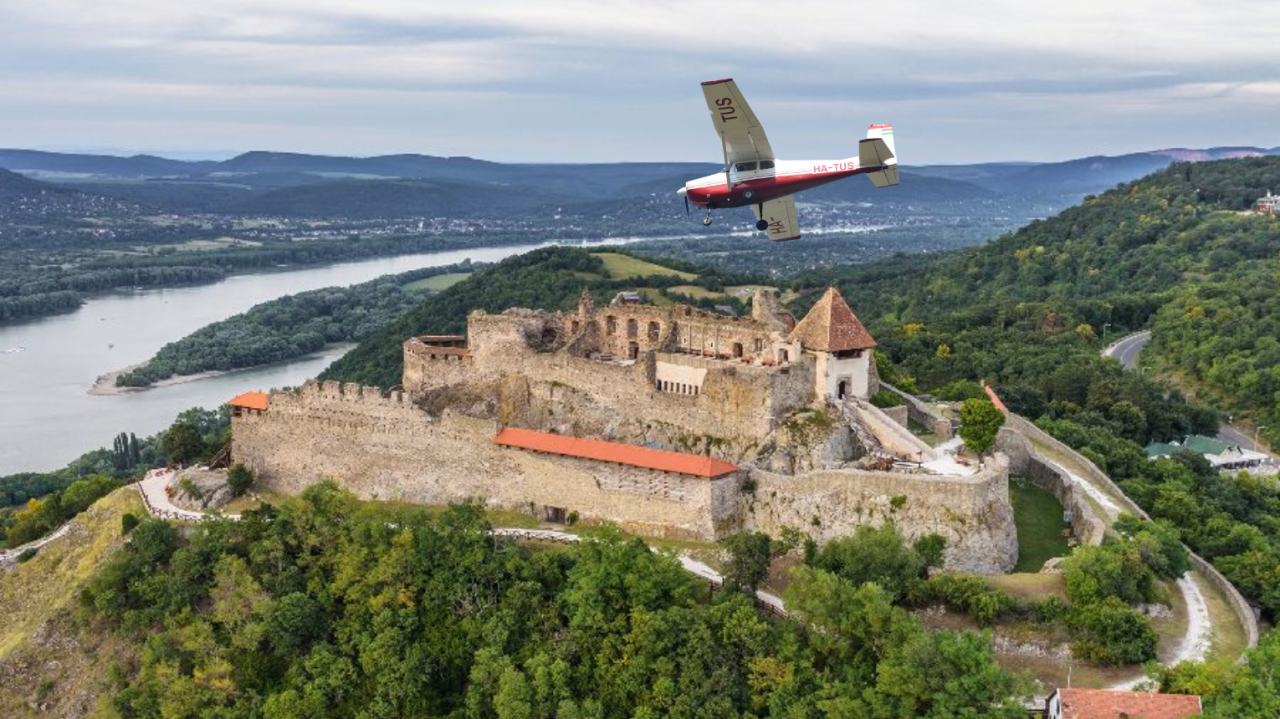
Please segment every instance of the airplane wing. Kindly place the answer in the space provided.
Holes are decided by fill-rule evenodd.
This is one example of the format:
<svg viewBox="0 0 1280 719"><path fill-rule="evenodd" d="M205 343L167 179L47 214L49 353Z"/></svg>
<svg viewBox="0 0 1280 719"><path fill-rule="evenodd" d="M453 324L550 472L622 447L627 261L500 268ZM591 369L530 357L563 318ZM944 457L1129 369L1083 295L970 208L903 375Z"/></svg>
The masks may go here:
<svg viewBox="0 0 1280 719"><path fill-rule="evenodd" d="M702 88L715 127L723 142L727 161L731 163L748 162L775 159L763 129L732 79L702 82Z"/></svg>
<svg viewBox="0 0 1280 719"><path fill-rule="evenodd" d="M778 241L785 241L799 239L801 235L799 228L795 205L793 196L790 195L763 203L763 212L759 205L752 205L753 210L758 218L765 220L770 224L765 231L771 240Z"/></svg>

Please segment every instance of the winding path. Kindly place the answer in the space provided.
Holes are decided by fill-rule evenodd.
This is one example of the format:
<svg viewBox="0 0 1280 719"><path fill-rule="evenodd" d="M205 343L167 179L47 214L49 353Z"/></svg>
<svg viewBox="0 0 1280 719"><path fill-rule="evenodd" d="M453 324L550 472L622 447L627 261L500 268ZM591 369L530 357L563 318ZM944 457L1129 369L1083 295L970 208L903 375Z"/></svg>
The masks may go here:
<svg viewBox="0 0 1280 719"><path fill-rule="evenodd" d="M1183 596L1187 614L1187 628L1175 651L1163 663L1169 667L1183 661L1205 661L1212 647L1213 628L1201 582L1192 569L1177 580L1176 585ZM1092 482L1083 475L1074 471L1064 463L1049 458L1045 452L1041 450L1042 459L1063 473L1103 510L1110 522L1114 522L1124 510L1106 489ZM1111 687L1117 689L1129 689L1146 680L1145 675L1119 683Z"/></svg>

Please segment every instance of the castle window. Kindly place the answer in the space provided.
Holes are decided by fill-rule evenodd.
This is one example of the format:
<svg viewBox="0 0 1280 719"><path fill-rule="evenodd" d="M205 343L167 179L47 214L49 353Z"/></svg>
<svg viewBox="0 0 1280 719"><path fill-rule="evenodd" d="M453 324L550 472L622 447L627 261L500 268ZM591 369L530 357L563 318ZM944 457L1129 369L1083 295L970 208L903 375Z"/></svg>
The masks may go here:
<svg viewBox="0 0 1280 719"><path fill-rule="evenodd" d="M657 341L660 335L660 324L657 322L649 322L648 327L648 340Z"/></svg>
<svg viewBox="0 0 1280 719"><path fill-rule="evenodd" d="M789 354L788 350L784 349L778 349L778 361L781 363L785 363L789 362Z"/></svg>
<svg viewBox="0 0 1280 719"><path fill-rule="evenodd" d="M755 338L753 344L753 351L757 354L763 352L764 346L764 340L761 338Z"/></svg>
<svg viewBox="0 0 1280 719"><path fill-rule="evenodd" d="M580 328L580 322L577 320L573 320L571 324L571 333L577 333Z"/></svg>
<svg viewBox="0 0 1280 719"><path fill-rule="evenodd" d="M634 338L638 336L638 322L634 319L628 319L627 324L627 338Z"/></svg>
<svg viewBox="0 0 1280 719"><path fill-rule="evenodd" d="M606 317L606 330L608 334L612 335L617 333L617 317L610 315Z"/></svg>
<svg viewBox="0 0 1280 719"><path fill-rule="evenodd" d="M744 349L742 343L734 342L732 346L732 354L734 358L739 358L743 357Z"/></svg>

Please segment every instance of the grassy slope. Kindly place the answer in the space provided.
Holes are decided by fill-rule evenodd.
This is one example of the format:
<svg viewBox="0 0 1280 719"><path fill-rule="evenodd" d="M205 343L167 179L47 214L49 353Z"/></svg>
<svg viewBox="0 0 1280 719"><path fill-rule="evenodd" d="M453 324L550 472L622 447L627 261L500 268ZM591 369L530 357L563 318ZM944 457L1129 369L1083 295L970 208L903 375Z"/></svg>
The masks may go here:
<svg viewBox="0 0 1280 719"><path fill-rule="evenodd" d="M121 488L96 503L75 519L68 535L46 546L32 560L9 570L0 570L0 685L0 717L51 716L100 716L99 698L110 663L129 657L128 645L96 627L81 627L74 618L74 605L79 591L113 552L122 545L120 516L129 511L141 516L145 511L138 493L133 488Z"/></svg>
<svg viewBox="0 0 1280 719"><path fill-rule="evenodd" d="M693 279L698 275L688 272L680 271L624 254L603 252L594 254L603 261L606 270L612 279L628 279L636 277L655 275L667 275L679 277L688 280Z"/></svg>

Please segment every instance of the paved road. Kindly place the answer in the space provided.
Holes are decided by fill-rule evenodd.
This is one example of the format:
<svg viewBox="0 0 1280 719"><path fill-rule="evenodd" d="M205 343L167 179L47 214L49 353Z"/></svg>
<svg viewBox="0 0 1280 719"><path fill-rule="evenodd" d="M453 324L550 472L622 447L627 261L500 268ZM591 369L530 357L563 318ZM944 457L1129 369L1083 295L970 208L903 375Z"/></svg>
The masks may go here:
<svg viewBox="0 0 1280 719"><path fill-rule="evenodd" d="M1127 369L1132 369L1136 367L1138 355L1151 338L1151 331L1144 330L1123 338L1106 347L1102 352L1103 356L1117 359Z"/></svg>
<svg viewBox="0 0 1280 719"><path fill-rule="evenodd" d="M1145 330L1140 332L1127 336L1107 346L1102 352L1103 356L1117 359L1127 369L1136 369L1138 355L1151 339L1151 331ZM1263 452L1269 451L1256 445L1252 437L1226 424L1220 424L1217 438L1228 443L1238 445L1246 449ZM1280 459L1272 455L1273 461L1280 461Z"/></svg>

